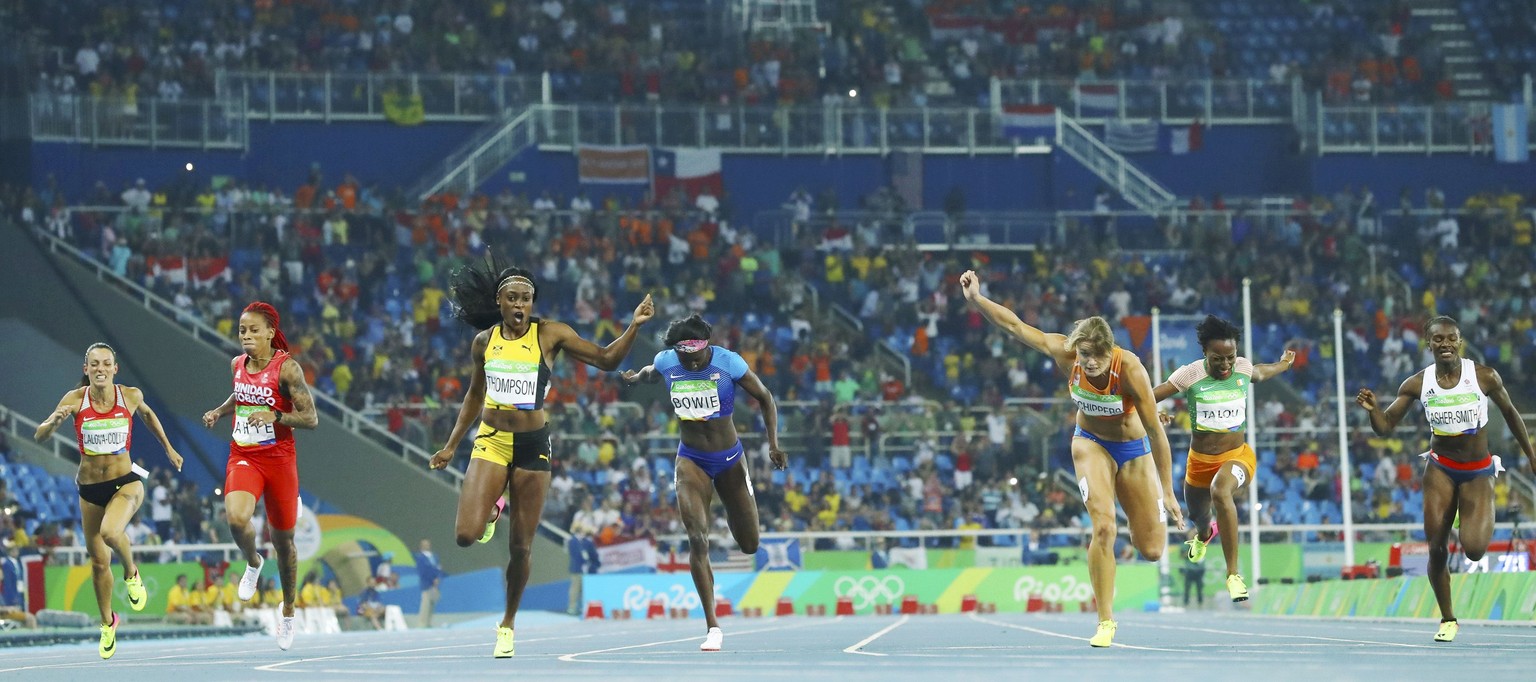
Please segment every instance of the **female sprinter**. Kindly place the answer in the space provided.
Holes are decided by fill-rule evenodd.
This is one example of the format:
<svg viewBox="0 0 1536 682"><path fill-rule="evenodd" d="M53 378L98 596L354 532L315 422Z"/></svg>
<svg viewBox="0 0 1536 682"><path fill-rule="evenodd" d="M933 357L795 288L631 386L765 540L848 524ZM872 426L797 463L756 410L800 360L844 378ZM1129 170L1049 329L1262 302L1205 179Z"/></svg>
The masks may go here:
<svg viewBox="0 0 1536 682"><path fill-rule="evenodd" d="M1014 312L981 294L979 277L969 270L959 278L965 298L991 322L1038 351L1049 355L1059 368L1067 369L1069 393L1079 409L1071 449L1079 489L1092 523L1092 538L1088 554L1089 570L1099 617L1098 629L1089 642L1092 647L1110 647L1118 625L1113 619L1116 526L1115 501L1120 501L1128 519L1131 542L1149 562L1159 560L1167 544L1167 516L1183 529L1182 517L1172 486L1170 449L1158 415L1149 376L1135 355L1116 347L1108 323L1098 316L1077 321L1069 335L1048 334L1024 323Z"/></svg>
<svg viewBox="0 0 1536 682"><path fill-rule="evenodd" d="M1239 519L1234 498L1255 480L1256 461L1254 450L1244 441L1247 423L1246 402L1252 383L1265 380L1290 368L1296 353L1287 349L1279 362L1257 365L1236 354L1242 331L1228 321L1209 314L1197 327L1197 337L1205 359L1181 367L1153 391L1158 402L1183 392L1190 412L1192 437L1185 474L1185 498L1193 533L1187 543L1189 561L1203 562L1211 534L1210 522L1213 506L1227 568L1226 586L1233 602L1248 600L1247 585L1238 570L1238 547Z"/></svg>
<svg viewBox="0 0 1536 682"><path fill-rule="evenodd" d="M290 356L277 310L265 302L252 302L239 317L238 335L244 354L232 359L233 391L222 405L203 414L204 425L211 428L225 415L234 413L233 429L225 483L226 517L234 540L244 554L248 565L237 589L240 600L249 600L256 592L264 561L258 552L255 531L250 522L259 498L264 497L268 525L279 564L278 569L283 595L277 631L278 646L285 651L291 646L294 635L294 611L299 587L294 532L300 513L299 484L293 428L315 429L318 425L318 415L300 364Z"/></svg>
<svg viewBox="0 0 1536 682"><path fill-rule="evenodd" d="M759 540L758 514L744 451L731 416L735 405L735 391L738 384L762 406L771 464L779 470L787 467L787 456L778 446L776 402L771 394L736 352L708 343L712 329L701 317L694 315L670 324L665 339L666 349L656 355L652 365L622 373L628 383L666 381L675 414L680 421L681 439L675 469L679 511L689 539L690 568L706 621L707 633L701 651L720 651L724 636L716 618L713 575L707 554L711 524L709 513L714 492L718 492L725 508L729 528L743 554L756 554Z"/></svg>
<svg viewBox="0 0 1536 682"><path fill-rule="evenodd" d="M1404 380L1393 402L1384 410L1378 409L1377 398L1369 388L1361 388L1356 397L1357 404L1368 411L1372 429L1379 437L1389 434L1400 422L1415 399L1422 405L1432 433L1423 476L1423 524L1429 548L1428 576L1443 618L1433 641L1453 642L1460 628L1454 615L1449 576L1449 536L1459 513L1459 544L1468 560L1479 561L1487 551L1494 527L1494 478L1503 468L1499 457L1490 455L1487 430L1489 398L1496 404L1529 463L1536 471L1536 456L1520 413L1513 404L1497 371L1461 357L1462 339L1457 321L1440 315L1427 322L1424 336L1434 357L1434 364Z"/></svg>
<svg viewBox="0 0 1536 682"><path fill-rule="evenodd" d="M456 543L463 548L490 534L484 527L498 516L496 505L503 492L508 492L512 501L509 563L506 572L506 603L493 654L497 658L514 657L514 620L531 568L530 550L551 478L551 449L544 399L549 387L552 363L563 351L576 360L609 372L616 369L628 354L642 325L655 314L649 294L636 308L629 326L620 337L604 348L577 335L569 325L532 316L538 286L531 272L518 268L500 268L494 259L481 268L468 267L456 272L451 287L457 318L479 331L470 346L474 369L457 421L445 444L430 460L431 469L445 469L477 417L480 421L460 495L455 524Z"/></svg>
<svg viewBox="0 0 1536 682"><path fill-rule="evenodd" d="M168 440L157 416L144 400L141 389L114 384L119 367L114 349L102 342L87 348L80 386L64 394L53 413L37 429L34 437L39 443L50 437L62 423L73 418L81 458L77 478L85 542L91 561L92 577L101 618L99 652L102 659L109 659L115 654L115 630L121 620L111 608L113 584L111 557L114 552L122 563L129 607L142 612L148 599L125 529L145 497L143 481L149 474L131 461L132 416L138 416L164 448L172 465L179 471L184 461Z"/></svg>

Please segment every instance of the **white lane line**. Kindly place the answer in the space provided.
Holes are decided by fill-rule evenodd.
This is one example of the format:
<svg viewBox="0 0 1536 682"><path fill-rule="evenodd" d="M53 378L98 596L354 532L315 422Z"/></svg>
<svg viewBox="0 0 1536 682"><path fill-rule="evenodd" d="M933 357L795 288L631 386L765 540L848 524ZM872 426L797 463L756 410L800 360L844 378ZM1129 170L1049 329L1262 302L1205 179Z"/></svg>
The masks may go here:
<svg viewBox="0 0 1536 682"><path fill-rule="evenodd" d="M321 661L363 657L379 657L403 654L463 648L482 647L487 646L484 641L475 643L426 647L422 647L379 652L373 651L289 660L256 667L254 670L265 672L291 672L309 675L309 671L292 671L280 669L288 666ZM536 638L524 640L524 642L532 642L589 637L593 635L555 638Z"/></svg>
<svg viewBox="0 0 1536 682"><path fill-rule="evenodd" d="M1139 623L1140 626L1163 629L1252 637L1298 639L1355 644L1361 644L1407 648L1426 649L1443 649L1443 646L1436 646L1331 637L1312 635L1302 635L1237 631L1183 626L1162 625L1150 623Z"/></svg>
<svg viewBox="0 0 1536 682"><path fill-rule="evenodd" d="M561 662L594 663L614 662L612 661L601 661L583 660L582 657L627 650L702 640L705 635L698 635L688 637L643 643L568 654L558 657ZM799 628L842 621L845 616L837 616L832 619L807 622L791 625L786 625L731 632L732 636ZM642 661L633 661L626 659L624 663L637 663Z"/></svg>
<svg viewBox="0 0 1536 682"><path fill-rule="evenodd" d="M843 649L843 653L864 655L871 656L886 656L889 654L862 651L863 648L883 636L908 622L912 616L903 614L900 619L853 645Z"/></svg>
<svg viewBox="0 0 1536 682"><path fill-rule="evenodd" d="M1011 628L1044 635L1085 642L1091 641L1089 638L1077 636L995 620L984 618L973 613L968 617L977 622ZM1148 651L1156 651L1176 653L1193 653L1185 649L1173 649L1138 646L1119 643L1114 643L1112 647Z"/></svg>

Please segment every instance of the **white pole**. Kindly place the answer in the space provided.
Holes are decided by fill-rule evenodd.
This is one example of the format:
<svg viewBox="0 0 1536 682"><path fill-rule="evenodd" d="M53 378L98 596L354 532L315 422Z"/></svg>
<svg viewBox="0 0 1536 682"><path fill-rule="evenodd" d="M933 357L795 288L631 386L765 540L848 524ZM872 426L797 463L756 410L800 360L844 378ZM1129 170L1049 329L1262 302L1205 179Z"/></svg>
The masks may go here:
<svg viewBox="0 0 1536 682"><path fill-rule="evenodd" d="M1342 325L1343 314L1341 310L1336 308L1333 313L1336 379L1337 426L1341 484L1341 509L1343 517L1345 562L1346 568L1355 566L1354 549L1354 537L1352 515L1351 462L1348 444L1345 399L1345 391L1344 351Z"/></svg>
<svg viewBox="0 0 1536 682"><path fill-rule="evenodd" d="M1250 552L1251 564L1250 585L1257 585L1261 576L1259 515L1260 505L1258 497L1258 486L1250 481L1248 488L1249 519L1250 527ZM1242 282L1243 290L1242 303L1244 323L1244 356L1253 361L1253 329L1251 311L1251 291L1252 279L1245 277ZM1251 449L1257 450L1256 418L1257 413L1253 387L1250 383L1245 406L1247 418L1246 441Z"/></svg>
<svg viewBox="0 0 1536 682"><path fill-rule="evenodd" d="M1160 308L1153 307L1151 313L1152 357L1152 384L1155 387L1163 382L1160 336ZM1166 609L1173 606L1171 575L1171 564L1169 556L1170 552L1165 551L1158 563L1159 572L1160 598L1161 605Z"/></svg>

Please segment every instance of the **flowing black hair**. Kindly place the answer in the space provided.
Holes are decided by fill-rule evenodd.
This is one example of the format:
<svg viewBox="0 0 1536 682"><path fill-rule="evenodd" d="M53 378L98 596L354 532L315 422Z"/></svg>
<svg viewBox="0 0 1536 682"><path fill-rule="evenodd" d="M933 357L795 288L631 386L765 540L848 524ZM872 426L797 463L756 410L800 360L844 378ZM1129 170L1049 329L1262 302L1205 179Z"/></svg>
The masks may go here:
<svg viewBox="0 0 1536 682"><path fill-rule="evenodd" d="M117 355L115 350L108 344L101 342L97 342L89 346L86 350L84 355L86 364L88 364L90 352L97 349L105 349L112 353L114 365L117 361ZM82 374L82 378L78 387L87 387L90 383L89 374Z"/></svg>
<svg viewBox="0 0 1536 682"><path fill-rule="evenodd" d="M670 322L664 341L665 345L669 347L686 340L709 340L712 333L712 328L698 313L688 317Z"/></svg>
<svg viewBox="0 0 1536 682"><path fill-rule="evenodd" d="M1429 329L1438 324L1448 325L1455 328L1459 331L1459 324L1454 318L1444 315L1441 315L1430 318L1425 324L1423 328L1423 332L1426 339L1429 335Z"/></svg>
<svg viewBox="0 0 1536 682"><path fill-rule="evenodd" d="M1197 339L1203 350L1209 343L1216 340L1231 339L1236 343L1241 341L1242 335L1242 330L1234 324L1226 320L1213 315L1209 315L1197 325Z"/></svg>
<svg viewBox="0 0 1536 682"><path fill-rule="evenodd" d="M450 276L450 296L454 305L454 317L477 330L489 329L503 321L497 299L501 285L510 277L526 278L533 286L535 303L538 296L538 285L531 271L515 267L506 267L493 255L488 255L484 262L478 265L467 265L456 270Z"/></svg>

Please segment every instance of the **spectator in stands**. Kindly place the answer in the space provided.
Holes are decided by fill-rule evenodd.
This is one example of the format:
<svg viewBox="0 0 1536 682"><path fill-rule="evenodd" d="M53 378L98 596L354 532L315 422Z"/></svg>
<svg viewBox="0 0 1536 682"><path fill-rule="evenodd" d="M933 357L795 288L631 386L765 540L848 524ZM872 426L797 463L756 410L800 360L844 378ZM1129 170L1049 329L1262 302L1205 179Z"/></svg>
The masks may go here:
<svg viewBox="0 0 1536 682"><path fill-rule="evenodd" d="M175 583L167 594L166 611L166 623L192 625L211 624L211 619L205 611L201 591L190 588L187 574L181 574L176 577Z"/></svg>

